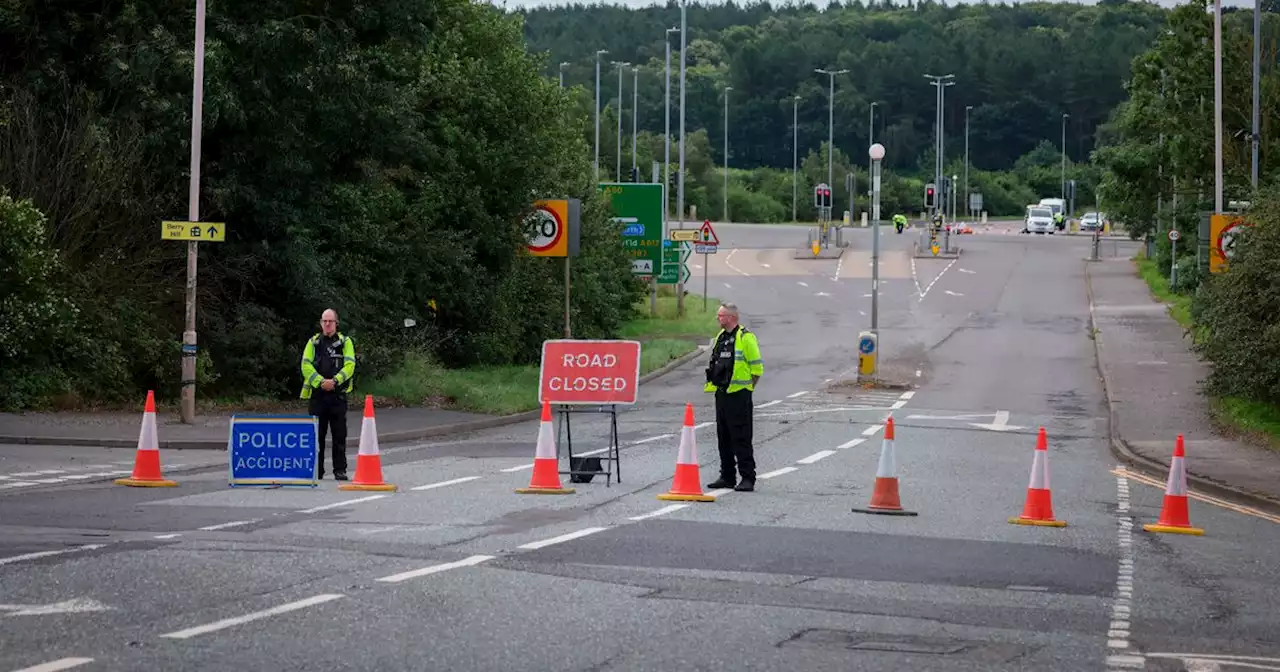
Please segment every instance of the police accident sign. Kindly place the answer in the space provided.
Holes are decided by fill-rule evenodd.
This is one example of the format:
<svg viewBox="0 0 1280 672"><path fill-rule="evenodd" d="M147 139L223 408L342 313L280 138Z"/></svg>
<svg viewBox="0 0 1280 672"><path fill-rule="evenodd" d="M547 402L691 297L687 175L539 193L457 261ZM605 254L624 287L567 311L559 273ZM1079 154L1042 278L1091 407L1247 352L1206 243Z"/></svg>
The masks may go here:
<svg viewBox="0 0 1280 672"><path fill-rule="evenodd" d="M636 403L638 397L641 345L638 341L616 340L544 340L540 372L539 403L591 405L631 405Z"/></svg>
<svg viewBox="0 0 1280 672"><path fill-rule="evenodd" d="M231 417L228 445L230 476L229 484L233 486L254 485L292 485L317 486L317 418L305 415L261 416L235 416Z"/></svg>

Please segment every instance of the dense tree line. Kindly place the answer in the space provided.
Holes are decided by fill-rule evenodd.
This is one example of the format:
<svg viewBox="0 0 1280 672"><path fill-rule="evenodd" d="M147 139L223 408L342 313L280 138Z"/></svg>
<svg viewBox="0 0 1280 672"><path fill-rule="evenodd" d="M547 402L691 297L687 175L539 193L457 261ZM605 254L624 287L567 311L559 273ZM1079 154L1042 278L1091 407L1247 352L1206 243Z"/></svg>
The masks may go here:
<svg viewBox="0 0 1280 672"><path fill-rule="evenodd" d="M1092 7L1067 3L959 4L832 3L823 11L810 4L772 6L768 3L691 5L688 9L686 129L706 133L690 140L690 201L713 218L721 215L723 194L725 87L729 90L730 218L772 221L791 218L793 97L801 96L796 110L799 157L806 168L799 187L799 219L812 218L811 186L827 179L828 78L814 69L849 70L835 78L834 102L835 188L844 194L845 172L855 172L864 195L868 183L866 149L871 138L885 145L889 187L881 202L890 210L918 211L924 182L933 180L935 89L923 75L955 74L954 85L946 88L944 174L964 176L966 107L968 111L971 190L984 192L986 209L998 214L1020 214L1026 202L1059 194L1057 170L1049 181L1035 167L1059 166L1063 113L1067 113L1068 179L1080 180L1079 204L1093 204L1097 173L1085 167L1095 145L1094 130L1124 98L1130 60L1148 46L1168 13L1151 3L1109 1ZM613 180L617 163L618 61L639 67L638 86L629 66L622 75L622 163L624 179L631 168L631 122L640 129L641 174L649 180L649 159L662 160L665 102L665 30L680 25L680 5L674 2L640 9L598 4L522 10L530 51L547 53L546 74L558 78L562 63L566 86L579 87L580 106L587 115L586 138L594 142L595 51L609 50L601 59L601 173ZM678 123L678 33L672 33L672 126ZM809 154L820 171L807 170ZM871 103L877 102L871 135ZM866 209L865 194L855 209ZM631 103L638 88L638 110ZM1051 163L1044 149L1054 149Z"/></svg>
<svg viewBox="0 0 1280 672"><path fill-rule="evenodd" d="M1197 347L1212 365L1208 389L1215 394L1280 405L1280 337L1276 332L1276 317L1280 308L1276 279L1280 269L1280 127L1280 72L1277 68L1277 44L1280 39L1280 7L1271 2L1264 10L1261 41L1259 180L1257 191L1251 185L1252 73L1252 11L1224 12L1222 31L1223 108L1223 208L1243 213L1251 228L1238 244L1226 273L1209 275L1206 251L1197 249L1201 218L1214 210L1215 174L1213 48L1213 16L1207 1L1199 0L1175 8L1150 47L1134 59L1127 87L1129 95L1099 132L1103 143L1094 156L1105 173L1101 186L1108 211L1125 223L1133 237L1148 237L1160 272L1169 278L1172 265L1177 265L1176 291L1191 295ZM1166 233L1172 227L1182 234L1175 262Z"/></svg>
<svg viewBox="0 0 1280 672"><path fill-rule="evenodd" d="M358 339L365 378L388 370L406 350L425 349L449 364L535 362L541 341L561 329L560 293L543 291L563 281L559 262L525 255L521 220L535 197L584 198L583 256L575 261L575 329L583 337L612 335L641 293L598 197L572 99L541 74L542 62L524 49L520 22L489 6L460 0L388 0L333 3L302 0L225 0L209 3L205 61L201 219L228 224L227 243L201 245L199 275L200 395L297 395L299 350L326 306L339 309L344 330ZM178 394L186 244L159 240L160 220L187 218L195 2L181 0L84 3L67 0L21 0L0 4L0 354L0 407L130 399L149 387L170 398Z"/></svg>

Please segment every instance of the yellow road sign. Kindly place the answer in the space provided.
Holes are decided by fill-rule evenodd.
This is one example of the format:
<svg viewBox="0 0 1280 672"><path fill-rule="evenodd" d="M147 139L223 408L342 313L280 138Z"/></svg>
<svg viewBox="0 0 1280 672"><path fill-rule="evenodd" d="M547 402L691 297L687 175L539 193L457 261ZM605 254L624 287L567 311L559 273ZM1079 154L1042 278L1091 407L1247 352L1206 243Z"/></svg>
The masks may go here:
<svg viewBox="0 0 1280 672"><path fill-rule="evenodd" d="M698 240L699 229L674 229L669 231L670 239L674 242L681 242L688 241L692 242Z"/></svg>
<svg viewBox="0 0 1280 672"><path fill-rule="evenodd" d="M225 242L226 228L224 223L176 221L163 221L161 234L162 240L178 240L204 242Z"/></svg>
<svg viewBox="0 0 1280 672"><path fill-rule="evenodd" d="M1241 215L1229 213L1225 214L1215 213L1210 215L1210 272L1214 274L1225 272L1233 252L1233 246L1237 235L1241 233L1246 224Z"/></svg>

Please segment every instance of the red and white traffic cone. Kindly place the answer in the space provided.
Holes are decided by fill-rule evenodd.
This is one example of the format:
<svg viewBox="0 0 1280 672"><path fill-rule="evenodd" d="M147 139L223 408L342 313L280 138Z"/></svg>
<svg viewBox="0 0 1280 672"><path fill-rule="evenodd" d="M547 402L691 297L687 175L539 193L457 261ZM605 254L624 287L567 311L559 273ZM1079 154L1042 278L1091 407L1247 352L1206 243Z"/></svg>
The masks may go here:
<svg viewBox="0 0 1280 672"><path fill-rule="evenodd" d="M348 491L396 491L398 486L384 482L382 472L372 397L371 395L366 395L355 475L353 480L349 483L339 485L337 489Z"/></svg>
<svg viewBox="0 0 1280 672"><path fill-rule="evenodd" d="M1038 435L1029 484L1023 512L1021 516L1008 519L1011 524L1038 526L1063 527L1067 525L1066 521L1055 520L1052 505L1047 447L1047 436L1044 428L1040 426Z"/></svg>
<svg viewBox="0 0 1280 672"><path fill-rule="evenodd" d="M1194 535L1199 536L1204 534L1204 530L1191 525L1189 519L1189 498L1187 492L1184 441L1183 435L1177 435L1174 454L1171 461L1161 513L1157 523L1144 525L1145 531Z"/></svg>
<svg viewBox="0 0 1280 672"><path fill-rule="evenodd" d="M144 413L135 456L135 465L131 476L114 480L115 484L136 487L174 487L178 485L175 481L166 479L162 476L158 439L156 411L153 391L148 391L144 409Z"/></svg>
<svg viewBox="0 0 1280 672"><path fill-rule="evenodd" d="M562 487L558 466L558 457L554 439L552 421L549 402L544 401L535 452L534 466L530 484L527 488L519 488L515 492L521 494L574 494L576 489Z"/></svg>
<svg viewBox="0 0 1280 672"><path fill-rule="evenodd" d="M865 507L855 507L851 511L866 513L886 515L917 516L917 512L907 510L901 505L898 479L896 475L895 436L895 426L891 414L886 421L882 446L871 502Z"/></svg>
<svg viewBox="0 0 1280 672"><path fill-rule="evenodd" d="M694 414L692 404L686 404L684 419L672 487L669 492L657 496L658 500L706 502L716 501L715 497L706 494L702 491L699 462L697 455L694 422Z"/></svg>

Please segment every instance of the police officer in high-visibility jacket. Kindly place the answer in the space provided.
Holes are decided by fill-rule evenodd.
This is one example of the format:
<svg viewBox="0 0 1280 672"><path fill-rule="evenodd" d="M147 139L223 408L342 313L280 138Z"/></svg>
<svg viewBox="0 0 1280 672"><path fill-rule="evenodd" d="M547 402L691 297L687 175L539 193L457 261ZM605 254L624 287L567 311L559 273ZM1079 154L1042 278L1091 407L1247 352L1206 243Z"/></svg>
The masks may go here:
<svg viewBox="0 0 1280 672"><path fill-rule="evenodd" d="M346 451L347 421L348 404L346 395L352 391L356 361L353 341L338 331L338 315L333 309L323 311L321 319L321 332L307 341L301 360L301 370L304 383L300 397L309 400L309 413L318 418L318 439L317 478L323 478L324 472L326 434L330 428L333 434L332 460L335 480L348 481Z"/></svg>
<svg viewBox="0 0 1280 672"><path fill-rule="evenodd" d="M713 346L710 365L706 370L705 392L715 392L715 401L718 447L720 458L720 478L706 487L713 489L732 488L738 491L753 491L756 477L756 467L753 452L753 409L752 394L755 386L764 373L763 361L756 335L739 324L739 309L734 303L723 303L718 310L717 318L722 328ZM735 477L740 474L741 482Z"/></svg>

